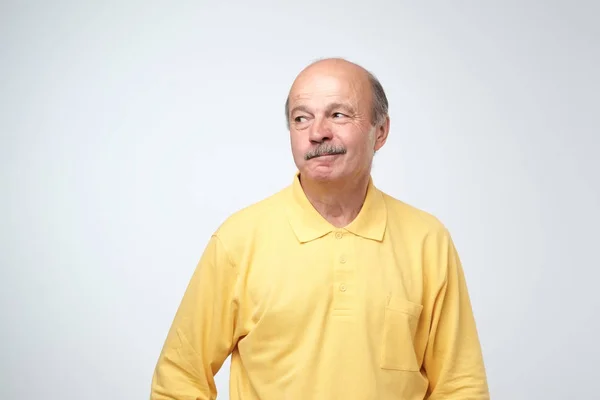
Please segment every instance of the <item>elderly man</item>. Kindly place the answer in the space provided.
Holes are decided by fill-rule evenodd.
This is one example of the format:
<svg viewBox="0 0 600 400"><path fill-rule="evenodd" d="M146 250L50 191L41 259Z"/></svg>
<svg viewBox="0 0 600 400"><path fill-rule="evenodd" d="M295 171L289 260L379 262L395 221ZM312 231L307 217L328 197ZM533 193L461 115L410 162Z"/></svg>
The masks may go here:
<svg viewBox="0 0 600 400"><path fill-rule="evenodd" d="M387 195L374 186L370 173L374 153L384 145L389 131L388 103L383 88L374 76L360 66L337 58L315 62L301 72L291 87L286 107L293 157L298 170L290 186L268 198L230 216L212 235L182 300L160 356L152 380L151 399L216 399L214 376L231 354L230 398L234 400L305 400L309 399L446 400L489 399L488 388L479 340L461 264L449 232L435 217Z"/></svg>

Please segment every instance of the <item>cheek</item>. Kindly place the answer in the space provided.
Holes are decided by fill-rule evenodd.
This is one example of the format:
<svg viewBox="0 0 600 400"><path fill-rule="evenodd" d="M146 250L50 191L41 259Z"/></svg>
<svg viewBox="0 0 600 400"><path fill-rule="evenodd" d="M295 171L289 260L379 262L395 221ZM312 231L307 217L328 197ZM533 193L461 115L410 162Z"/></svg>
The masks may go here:
<svg viewBox="0 0 600 400"><path fill-rule="evenodd" d="M368 132L361 132L353 138L352 143L348 142L349 147L351 146L354 155L352 158L352 163L357 167L361 165L365 164L369 162L373 155L374 149L374 144L372 136L370 136Z"/></svg>
<svg viewBox="0 0 600 400"><path fill-rule="evenodd" d="M294 158L302 157L303 155L307 150L307 144L306 142L300 135L296 134L292 134L291 137L291 147Z"/></svg>
<svg viewBox="0 0 600 400"><path fill-rule="evenodd" d="M301 142L300 137L301 136L297 133L292 131L291 133L290 131L290 139L292 148L295 149L299 147Z"/></svg>
<svg viewBox="0 0 600 400"><path fill-rule="evenodd" d="M367 153L372 150L373 146L373 142L372 138L368 132L362 131L352 133L354 134L347 136L345 142L349 148L352 148L354 153L361 155Z"/></svg>

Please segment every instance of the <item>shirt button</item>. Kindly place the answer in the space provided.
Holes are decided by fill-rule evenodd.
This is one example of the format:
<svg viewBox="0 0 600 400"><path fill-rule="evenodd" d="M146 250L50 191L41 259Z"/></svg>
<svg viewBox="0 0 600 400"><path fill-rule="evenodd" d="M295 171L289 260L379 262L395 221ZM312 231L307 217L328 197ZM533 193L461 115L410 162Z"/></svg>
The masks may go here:
<svg viewBox="0 0 600 400"><path fill-rule="evenodd" d="M346 263L347 260L346 259L344 256L341 256L339 260L341 264L342 262L342 264Z"/></svg>
<svg viewBox="0 0 600 400"><path fill-rule="evenodd" d="M336 232L335 237L337 239L341 239L343 237L343 233L339 232Z"/></svg>
<svg viewBox="0 0 600 400"><path fill-rule="evenodd" d="M341 292L345 292L347 289L346 285L344 284L340 284L339 289Z"/></svg>

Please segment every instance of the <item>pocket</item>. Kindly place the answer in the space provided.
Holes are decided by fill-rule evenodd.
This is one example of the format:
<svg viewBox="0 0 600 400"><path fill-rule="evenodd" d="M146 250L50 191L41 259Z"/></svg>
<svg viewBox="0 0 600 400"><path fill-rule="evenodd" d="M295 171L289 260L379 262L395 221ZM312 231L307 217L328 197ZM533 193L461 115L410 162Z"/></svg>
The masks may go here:
<svg viewBox="0 0 600 400"><path fill-rule="evenodd" d="M423 306L421 305L396 296L391 296L387 306L385 306L381 353L381 368L386 369L409 371L419 371L420 368L416 353L414 344L417 327Z"/></svg>

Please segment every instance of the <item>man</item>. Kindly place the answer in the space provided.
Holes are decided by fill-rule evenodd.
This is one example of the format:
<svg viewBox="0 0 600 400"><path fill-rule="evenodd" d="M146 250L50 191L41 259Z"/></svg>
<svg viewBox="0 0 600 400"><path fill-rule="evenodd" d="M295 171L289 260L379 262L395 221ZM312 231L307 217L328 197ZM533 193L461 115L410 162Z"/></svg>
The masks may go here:
<svg viewBox="0 0 600 400"><path fill-rule="evenodd" d="M234 400L306 400L310 399L445 400L489 399L488 389L478 336L460 261L448 231L436 218L387 195L375 188L370 173L373 156L386 142L390 124L387 99L378 80L360 66L340 59L324 59L305 68L292 84L286 107L293 157L298 170L290 187L229 217L212 235L184 296L159 359L152 382L152 399L216 399L214 376L231 353L230 398Z"/></svg>

